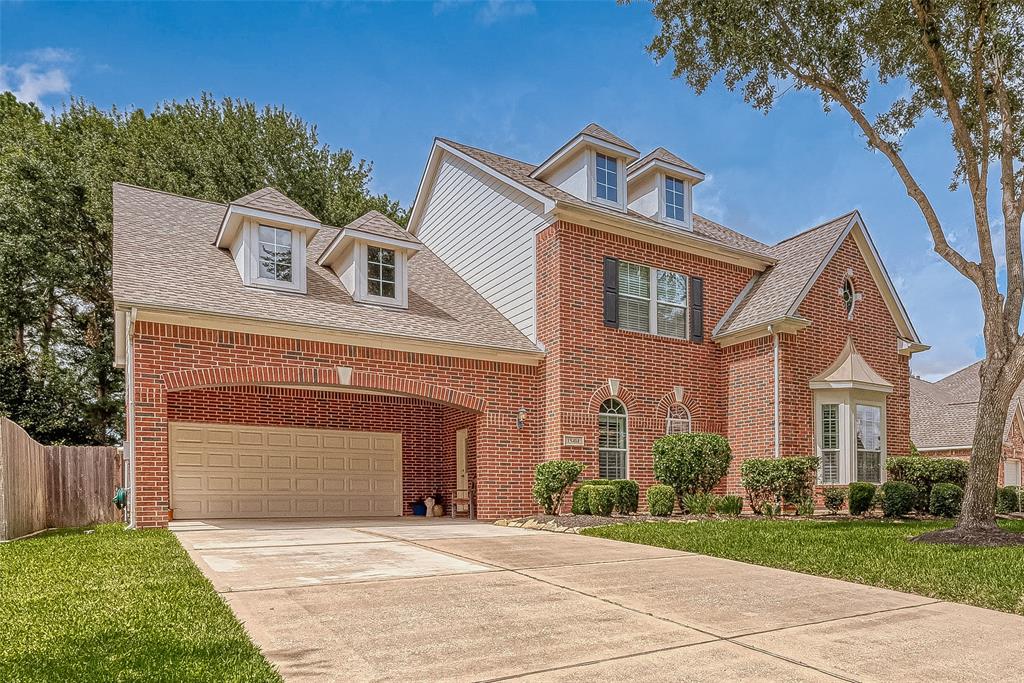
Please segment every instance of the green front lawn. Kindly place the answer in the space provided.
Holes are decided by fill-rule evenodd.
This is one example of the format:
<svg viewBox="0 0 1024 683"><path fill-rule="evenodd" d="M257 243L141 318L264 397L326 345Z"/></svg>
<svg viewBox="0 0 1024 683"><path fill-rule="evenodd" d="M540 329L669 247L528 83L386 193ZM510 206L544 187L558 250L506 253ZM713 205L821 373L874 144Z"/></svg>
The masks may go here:
<svg viewBox="0 0 1024 683"><path fill-rule="evenodd" d="M639 523L591 528L581 532L588 535L687 551L888 588L983 607L1024 614L1024 547L978 548L910 543L906 540L925 532L950 526L941 522L912 522L856 521L834 522L745 520L728 520L687 523ZM1000 523L1007 530L1024 532L1024 520Z"/></svg>
<svg viewBox="0 0 1024 683"><path fill-rule="evenodd" d="M212 588L171 533L163 530L125 531L118 525L107 525L87 534L78 529L51 533L0 545L0 681L252 681L281 681L279 676L251 641L226 604Z"/></svg>

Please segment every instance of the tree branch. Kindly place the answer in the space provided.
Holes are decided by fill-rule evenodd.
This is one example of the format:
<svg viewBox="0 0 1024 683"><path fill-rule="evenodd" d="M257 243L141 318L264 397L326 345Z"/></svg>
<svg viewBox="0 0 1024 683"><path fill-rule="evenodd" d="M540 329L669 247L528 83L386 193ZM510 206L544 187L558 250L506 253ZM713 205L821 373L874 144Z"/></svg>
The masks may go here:
<svg viewBox="0 0 1024 683"><path fill-rule="evenodd" d="M1007 297L1004 305L1006 333L1017 337L1024 296L1024 258L1021 245L1021 227L1022 211L1021 204L1024 200L1024 190L1017 194L1013 152L1015 145L1012 112L1000 65L997 61L993 66L993 84L1000 120L1000 179L1004 225L1004 235L1007 266Z"/></svg>

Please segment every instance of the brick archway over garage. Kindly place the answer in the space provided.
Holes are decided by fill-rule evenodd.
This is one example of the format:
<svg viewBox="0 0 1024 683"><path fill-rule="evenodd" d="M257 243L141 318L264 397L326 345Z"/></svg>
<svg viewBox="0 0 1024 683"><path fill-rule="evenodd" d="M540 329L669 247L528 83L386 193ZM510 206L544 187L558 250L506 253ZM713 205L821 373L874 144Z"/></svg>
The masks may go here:
<svg viewBox="0 0 1024 683"><path fill-rule="evenodd" d="M363 389L425 399L476 413L484 413L488 404L484 399L465 392L417 380L387 374L353 370L344 366L332 367L219 366L167 372L162 376L166 390L170 392L221 386L265 385Z"/></svg>

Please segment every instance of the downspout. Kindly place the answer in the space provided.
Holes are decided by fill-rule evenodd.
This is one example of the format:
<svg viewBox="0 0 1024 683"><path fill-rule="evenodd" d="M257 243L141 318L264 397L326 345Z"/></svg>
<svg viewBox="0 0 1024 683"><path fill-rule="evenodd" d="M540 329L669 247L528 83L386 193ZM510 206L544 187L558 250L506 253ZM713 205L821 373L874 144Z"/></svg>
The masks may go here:
<svg viewBox="0 0 1024 683"><path fill-rule="evenodd" d="M779 345L779 337L773 325L768 325L768 331L772 335L773 347L773 422L774 458L780 458L780 390Z"/></svg>
<svg viewBox="0 0 1024 683"><path fill-rule="evenodd" d="M135 427L134 366L133 331L138 309L133 307L127 314L125 355L125 388L127 396L127 405L125 451L126 483L128 487L129 500L128 509L128 529L136 529L136 446Z"/></svg>

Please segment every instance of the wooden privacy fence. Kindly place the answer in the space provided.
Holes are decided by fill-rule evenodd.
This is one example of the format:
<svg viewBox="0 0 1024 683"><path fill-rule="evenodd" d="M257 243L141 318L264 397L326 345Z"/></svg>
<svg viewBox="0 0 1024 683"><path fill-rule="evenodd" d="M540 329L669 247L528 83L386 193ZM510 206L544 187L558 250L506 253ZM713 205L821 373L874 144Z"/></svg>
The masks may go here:
<svg viewBox="0 0 1024 683"><path fill-rule="evenodd" d="M122 485L123 474L121 449L110 447L43 446L36 442L15 423L0 416L0 541L16 538L47 528L77 526L122 520L122 514L111 501L116 488Z"/></svg>

